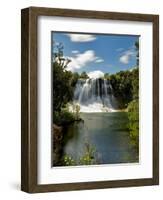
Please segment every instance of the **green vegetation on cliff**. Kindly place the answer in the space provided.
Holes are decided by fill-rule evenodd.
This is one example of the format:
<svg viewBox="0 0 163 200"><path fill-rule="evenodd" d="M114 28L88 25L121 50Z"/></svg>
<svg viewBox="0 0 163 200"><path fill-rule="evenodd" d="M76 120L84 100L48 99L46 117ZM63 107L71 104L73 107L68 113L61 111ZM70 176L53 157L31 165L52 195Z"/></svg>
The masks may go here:
<svg viewBox="0 0 163 200"><path fill-rule="evenodd" d="M133 145L135 146L137 151L139 151L139 104L138 100L133 100L133 101L129 103L128 110L128 117L129 121L128 125L130 136L132 140Z"/></svg>

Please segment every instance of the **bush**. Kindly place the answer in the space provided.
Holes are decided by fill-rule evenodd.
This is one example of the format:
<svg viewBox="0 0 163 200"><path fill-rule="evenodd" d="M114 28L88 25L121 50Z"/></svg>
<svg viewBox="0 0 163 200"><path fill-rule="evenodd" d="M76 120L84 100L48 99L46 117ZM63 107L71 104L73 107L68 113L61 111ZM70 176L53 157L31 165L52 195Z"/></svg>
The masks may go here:
<svg viewBox="0 0 163 200"><path fill-rule="evenodd" d="M72 166L76 165L76 163L74 159L70 156L69 155L65 155L63 159L63 165L68 166Z"/></svg>
<svg viewBox="0 0 163 200"><path fill-rule="evenodd" d="M128 108L128 116L129 122L128 127L130 132L130 136L134 145L135 145L138 151L139 147L139 101L137 100L133 100L133 101L129 103Z"/></svg>
<svg viewBox="0 0 163 200"><path fill-rule="evenodd" d="M96 152L95 147L91 146L89 143L85 143L85 151L83 155L82 156L81 158L80 156L79 163L81 165L87 165L96 164L96 158L95 160L96 156Z"/></svg>
<svg viewBox="0 0 163 200"><path fill-rule="evenodd" d="M106 74L105 73L105 77L109 80L111 85L112 85L113 91L112 91L118 102L118 107L122 109L122 108L126 108L129 103L134 99L138 99L139 97L139 71L138 67L134 67L136 68L130 71L129 70L123 71L121 71L115 74L110 75Z"/></svg>
<svg viewBox="0 0 163 200"><path fill-rule="evenodd" d="M95 147L91 146L90 145L89 143L85 143L85 148L82 156L80 157L76 160L74 160L72 156L66 154L65 156L64 154L63 160L63 164L64 166L81 165L89 165L98 164L97 160L96 159L96 152Z"/></svg>
<svg viewBox="0 0 163 200"><path fill-rule="evenodd" d="M70 123L74 121L75 119L75 118L74 114L66 110L62 110L59 112L54 112L54 118L53 119L55 124L60 125L65 125Z"/></svg>

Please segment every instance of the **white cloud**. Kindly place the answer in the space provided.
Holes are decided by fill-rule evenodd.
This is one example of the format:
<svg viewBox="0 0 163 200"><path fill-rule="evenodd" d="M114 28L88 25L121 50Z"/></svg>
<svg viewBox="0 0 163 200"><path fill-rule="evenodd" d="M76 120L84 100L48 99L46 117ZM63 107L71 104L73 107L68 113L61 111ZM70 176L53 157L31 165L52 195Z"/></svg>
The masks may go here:
<svg viewBox="0 0 163 200"><path fill-rule="evenodd" d="M86 34L66 34L70 39L72 42L87 42L95 40L97 38L95 36Z"/></svg>
<svg viewBox="0 0 163 200"><path fill-rule="evenodd" d="M124 64L128 64L132 56L136 55L135 54L133 51L134 50L127 50L129 51L125 51L122 55L121 57L120 55L119 61Z"/></svg>
<svg viewBox="0 0 163 200"><path fill-rule="evenodd" d="M102 71L98 70L94 71L88 73L89 78L99 78L104 77L104 73Z"/></svg>
<svg viewBox="0 0 163 200"><path fill-rule="evenodd" d="M75 54L79 53L79 51L77 50L72 50L72 53Z"/></svg>
<svg viewBox="0 0 163 200"><path fill-rule="evenodd" d="M128 64L129 62L129 58L130 56L126 54L120 57L120 62L124 64Z"/></svg>
<svg viewBox="0 0 163 200"><path fill-rule="evenodd" d="M92 50L88 50L83 53L75 54L75 57L68 57L71 61L68 65L67 69L71 71L76 71L74 70L79 69L87 65L88 63L93 62L98 58L95 56L95 52Z"/></svg>
<svg viewBox="0 0 163 200"><path fill-rule="evenodd" d="M116 49L116 51L120 52L124 50L124 48L120 48Z"/></svg>
<svg viewBox="0 0 163 200"><path fill-rule="evenodd" d="M97 63L105 62L104 61L104 60L100 58L98 58L94 61Z"/></svg>

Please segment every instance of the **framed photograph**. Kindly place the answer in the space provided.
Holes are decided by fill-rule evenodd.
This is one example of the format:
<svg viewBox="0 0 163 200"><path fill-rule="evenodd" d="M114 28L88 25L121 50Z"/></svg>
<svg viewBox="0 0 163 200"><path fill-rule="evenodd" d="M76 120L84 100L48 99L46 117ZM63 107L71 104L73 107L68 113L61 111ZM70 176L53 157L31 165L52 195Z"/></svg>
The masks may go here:
<svg viewBox="0 0 163 200"><path fill-rule="evenodd" d="M21 91L22 95L21 152L21 187L23 191L31 193L89 189L97 189L119 187L159 185L159 179L159 19L159 15L91 11L48 8L31 7L22 9L21 15L22 73Z"/></svg>

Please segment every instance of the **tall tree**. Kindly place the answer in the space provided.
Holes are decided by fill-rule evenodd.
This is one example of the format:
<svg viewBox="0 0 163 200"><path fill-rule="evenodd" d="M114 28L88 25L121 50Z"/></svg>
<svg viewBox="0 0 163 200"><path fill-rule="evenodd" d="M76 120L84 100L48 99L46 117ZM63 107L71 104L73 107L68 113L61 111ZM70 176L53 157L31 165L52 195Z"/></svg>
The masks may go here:
<svg viewBox="0 0 163 200"><path fill-rule="evenodd" d="M135 48L137 53L136 56L136 63L138 67L139 65L139 41L136 41L135 44Z"/></svg>
<svg viewBox="0 0 163 200"><path fill-rule="evenodd" d="M83 71L80 76L80 78L86 79L90 78L89 77L85 71Z"/></svg>
<svg viewBox="0 0 163 200"><path fill-rule="evenodd" d="M60 44L56 46L56 52L54 53L53 62L53 111L61 111L61 108L65 106L68 101L72 100L73 94L73 90L71 84L72 74L71 72L66 70L67 66L70 61L69 59L64 58L63 53L63 46L60 42Z"/></svg>

